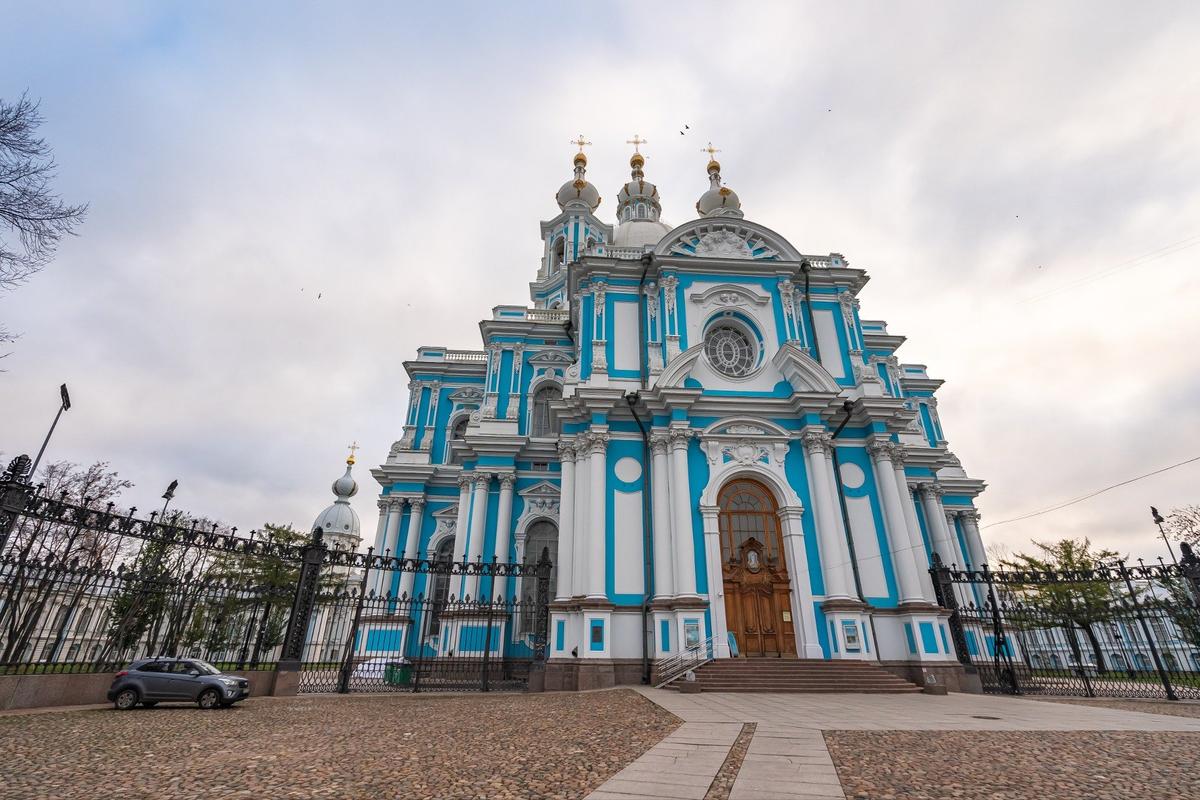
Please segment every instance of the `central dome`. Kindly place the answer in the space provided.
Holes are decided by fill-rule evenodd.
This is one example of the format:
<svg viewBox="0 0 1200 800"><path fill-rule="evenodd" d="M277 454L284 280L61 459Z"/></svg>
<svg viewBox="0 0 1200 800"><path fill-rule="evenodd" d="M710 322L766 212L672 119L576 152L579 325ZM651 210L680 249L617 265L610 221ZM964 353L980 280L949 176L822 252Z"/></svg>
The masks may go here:
<svg viewBox="0 0 1200 800"><path fill-rule="evenodd" d="M645 179L643 171L644 156L635 151L630 160L631 180L624 185L618 195L618 225L613 236L613 245L620 247L641 247L657 244L672 228L660 220L661 206L656 186Z"/></svg>

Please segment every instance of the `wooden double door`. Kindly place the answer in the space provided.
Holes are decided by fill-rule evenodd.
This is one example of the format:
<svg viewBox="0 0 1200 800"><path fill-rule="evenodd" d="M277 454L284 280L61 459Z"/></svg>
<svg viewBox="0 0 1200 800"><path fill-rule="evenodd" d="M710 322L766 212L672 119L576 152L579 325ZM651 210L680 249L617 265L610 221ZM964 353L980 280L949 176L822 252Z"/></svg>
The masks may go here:
<svg viewBox="0 0 1200 800"><path fill-rule="evenodd" d="M790 583L783 551L778 508L770 491L758 481L742 479L730 482L722 489L718 499L727 628L735 638L740 656L795 657L796 647L790 600Z"/></svg>

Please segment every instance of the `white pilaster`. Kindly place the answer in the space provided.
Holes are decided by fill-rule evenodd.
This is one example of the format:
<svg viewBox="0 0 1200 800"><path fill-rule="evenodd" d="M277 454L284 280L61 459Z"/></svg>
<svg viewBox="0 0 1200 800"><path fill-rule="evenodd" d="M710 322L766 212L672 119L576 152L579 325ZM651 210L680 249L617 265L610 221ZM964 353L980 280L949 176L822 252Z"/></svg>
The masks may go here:
<svg viewBox="0 0 1200 800"><path fill-rule="evenodd" d="M558 556L557 583L554 600L565 600L572 596L574 559L575 463L576 454L573 441L561 441L558 446L561 468L559 528L558 533Z"/></svg>
<svg viewBox="0 0 1200 800"><path fill-rule="evenodd" d="M803 509L789 507L781 509L778 514L781 524L786 562L791 582L790 602L797 642L797 652L801 657L821 659L824 655L819 642L815 610L809 576L802 521Z"/></svg>
<svg viewBox="0 0 1200 800"><path fill-rule="evenodd" d="M486 533L486 520L489 488L492 475L486 472L475 474L473 482L473 499L471 511L470 536L467 558L471 564L482 560L484 540ZM479 575L465 575L463 597L474 601L478 601L479 585Z"/></svg>
<svg viewBox="0 0 1200 800"><path fill-rule="evenodd" d="M700 507L703 523L703 536L706 558L710 617L714 642L714 649L716 658L727 658L731 656L728 643L728 626L726 614L723 572L723 561L720 543L719 520L719 506L704 506Z"/></svg>
<svg viewBox="0 0 1200 800"><path fill-rule="evenodd" d="M591 532L590 508L591 500L590 464L587 457L588 439L586 434L581 434L576 441L575 507L573 536L574 540L574 560L571 593L572 597L586 595Z"/></svg>
<svg viewBox="0 0 1200 800"><path fill-rule="evenodd" d="M382 557L384 554L386 530L388 501L380 497L377 502L379 513L376 536L374 540L373 549L374 555ZM385 570L376 570L372 576L370 591L377 596L382 593L382 584Z"/></svg>
<svg viewBox="0 0 1200 800"><path fill-rule="evenodd" d="M606 563L606 500L607 492L606 479L607 475L606 460L608 437L608 432L593 432L589 437L589 468L591 489L590 508L590 526L588 542L588 565L587 594L589 598L602 599L606 597L605 577ZM606 635L612 632L607 630Z"/></svg>
<svg viewBox="0 0 1200 800"><path fill-rule="evenodd" d="M806 451L811 492L814 508L825 593L827 599L851 599L850 589L851 583L847 580L848 556L844 535L840 535L835 520L840 518L832 492L830 471L824 456L830 445L830 437L826 432L813 430L804 432L802 439Z"/></svg>
<svg viewBox="0 0 1200 800"><path fill-rule="evenodd" d="M512 528L512 507L513 489L516 478L513 473L500 474L500 491L498 501L494 556L497 563L507 563L511 561L509 554ZM508 580L507 576L494 576L490 600L498 598L502 601L507 598ZM541 556L533 553L534 562Z"/></svg>
<svg viewBox="0 0 1200 800"><path fill-rule="evenodd" d="M419 551L420 532L423 520L423 511L426 501L422 498L412 498L408 500L410 507L410 514L403 554L404 558L411 561L418 559ZM402 570L399 594L403 597L411 597L413 592L415 577L415 572L411 570Z"/></svg>
<svg viewBox="0 0 1200 800"><path fill-rule="evenodd" d="M940 498L945 493L941 487L931 482L920 483L919 491L934 550L945 566L957 565L959 569L963 567L958 557L957 550L953 543L947 525L945 511Z"/></svg>
<svg viewBox="0 0 1200 800"><path fill-rule="evenodd" d="M673 512L672 541L675 552L675 594L680 597L698 597L695 568L695 547L691 511L691 496L687 462L689 441L694 433L687 427L673 427L668 431L672 474L670 497Z"/></svg>
<svg viewBox="0 0 1200 800"><path fill-rule="evenodd" d="M901 603L920 603L924 601L919 573L920 566L912 549L912 539L909 533L895 479L895 471L891 461L891 443L882 441L871 441L867 448L872 460L876 484L882 497L886 531L892 560L897 574Z"/></svg>
<svg viewBox="0 0 1200 800"><path fill-rule="evenodd" d="M388 498L382 502L386 505L386 523L384 533L382 555L398 557L397 544L398 531L403 507L403 499ZM392 572L388 570L379 570L377 578L379 582L379 594L386 594L391 588L390 580Z"/></svg>
<svg viewBox="0 0 1200 800"><path fill-rule="evenodd" d="M467 528L469 515L471 478L470 474L460 474L458 478L458 484L460 492L456 523L453 556L454 563L461 563L465 557L467 538Z"/></svg>
<svg viewBox="0 0 1200 800"><path fill-rule="evenodd" d="M988 557L981 536L978 524L980 517L979 512L974 507L960 511L960 520L963 526L966 541L971 555L973 566L976 570L981 569L983 564L987 563Z"/></svg>
<svg viewBox="0 0 1200 800"><path fill-rule="evenodd" d="M674 597L675 590L671 518L670 503L668 457L667 453L669 440L665 434L658 433L651 436L652 460L652 471L651 475L654 572L654 598Z"/></svg>

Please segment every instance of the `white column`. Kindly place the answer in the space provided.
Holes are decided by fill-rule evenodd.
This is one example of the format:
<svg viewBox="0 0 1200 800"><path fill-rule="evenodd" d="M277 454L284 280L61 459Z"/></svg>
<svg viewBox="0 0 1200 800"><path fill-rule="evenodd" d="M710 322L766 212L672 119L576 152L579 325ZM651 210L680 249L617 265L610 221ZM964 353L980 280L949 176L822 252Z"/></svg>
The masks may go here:
<svg viewBox="0 0 1200 800"><path fill-rule="evenodd" d="M606 560L606 455L608 439L608 432L592 432L589 443L589 467L591 491L590 506L590 525L588 545L587 597L600 599L607 598L605 582ZM610 636L612 631L606 631L606 636Z"/></svg>
<svg viewBox="0 0 1200 800"><path fill-rule="evenodd" d="M377 502L379 513L376 536L374 540L373 549L373 554L380 557L384 556L388 501L381 497ZM386 571L379 568L372 576L370 591L377 596L382 593L383 577Z"/></svg>
<svg viewBox="0 0 1200 800"><path fill-rule="evenodd" d="M676 595L682 597L698 597L695 567L695 548L691 509L691 496L688 472L688 443L694 432L684 426L668 430L672 477L670 489L670 498L673 512L672 541L675 553L675 585ZM710 586L710 593L720 590Z"/></svg>
<svg viewBox="0 0 1200 800"><path fill-rule="evenodd" d="M668 438L665 434L659 433L651 436L652 460L652 470L651 474L654 573L654 598L672 597L675 593L671 518L670 505L668 455Z"/></svg>
<svg viewBox="0 0 1200 800"><path fill-rule="evenodd" d="M499 476L500 490L498 501L494 556L497 563L507 563L511 561L509 554L512 528L511 514L515 474L506 473ZM501 603L507 596L507 576L494 576L490 599L500 598ZM534 562L540 557L540 553L532 554Z"/></svg>
<svg viewBox="0 0 1200 800"><path fill-rule="evenodd" d="M396 550L396 542L403 506L403 499L390 498L386 500L387 511L383 542L383 551L380 555L389 555L397 558L400 554ZM391 590L391 570L381 569L378 576L380 593L385 594Z"/></svg>
<svg viewBox="0 0 1200 800"><path fill-rule="evenodd" d="M591 496L590 465L587 456L589 434L580 434L576 441L576 453L575 500L573 534L574 544L574 557L572 574L571 597L586 595L590 541L590 500Z"/></svg>
<svg viewBox="0 0 1200 800"><path fill-rule="evenodd" d="M803 509L788 507L779 510L787 568L792 581L790 596L793 624L797 638L797 652L802 658L824 658L819 641L812 591L808 578L809 574L802 522Z"/></svg>
<svg viewBox="0 0 1200 800"><path fill-rule="evenodd" d="M471 475L467 474L460 474L458 478L460 493L456 521L453 557L454 563L461 563L465 557L467 537L467 530L470 500Z"/></svg>
<svg viewBox="0 0 1200 800"><path fill-rule="evenodd" d="M840 516L833 499L829 469L824 456L831 442L827 433L815 430L804 432L802 439L805 448L814 508L825 593L828 599L851 599L850 590L851 583L847 580L848 554L844 538L835 522Z"/></svg>
<svg viewBox="0 0 1200 800"><path fill-rule="evenodd" d="M486 533L486 520L489 489L492 475L486 472L475 474L473 484L473 501L471 510L470 535L467 558L469 563L474 564L482 560L484 540ZM479 585L479 574L465 575L463 596L473 601L478 601Z"/></svg>
<svg viewBox="0 0 1200 800"><path fill-rule="evenodd" d="M573 442L563 441L558 444L561 466L557 580L554 599L559 601L568 599L572 594L574 547L575 471L575 451Z"/></svg>
<svg viewBox="0 0 1200 800"><path fill-rule="evenodd" d="M919 490L933 547L943 564L948 567L955 565L963 569L963 564L958 563L957 549L953 545L947 526L944 508L941 503L940 498L945 491L931 481L920 484Z"/></svg>
<svg viewBox="0 0 1200 800"><path fill-rule="evenodd" d="M903 445L893 444L891 458L895 476L895 480L910 538L912 551L918 565L922 594L926 602L933 603L936 596L933 589L932 579L928 571L930 558L927 552L921 533L920 524L916 514L915 501L904 470L904 463L907 451Z"/></svg>
<svg viewBox="0 0 1200 800"><path fill-rule="evenodd" d="M891 443L882 441L871 441L866 448L872 459L875 481L882 499L889 548L897 576L901 603L920 603L924 601L919 575L920 566L916 559L895 480L895 473L891 460Z"/></svg>
<svg viewBox="0 0 1200 800"><path fill-rule="evenodd" d="M419 549L420 533L423 520L423 511L426 501L422 498L409 498L410 514L403 554L405 560L416 561L419 556ZM401 596L411 597L413 592L415 577L415 572L410 569L402 571L399 591Z"/></svg>
<svg viewBox="0 0 1200 800"><path fill-rule="evenodd" d="M723 575L723 560L720 543L719 520L719 506L701 506L703 525L703 538L706 556L707 574L709 589L709 606L715 655L718 658L726 658L731 656L728 643L728 624L726 614Z"/></svg>
<svg viewBox="0 0 1200 800"><path fill-rule="evenodd" d="M970 552L974 569L980 570L983 564L987 563L988 556L981 537L978 524L980 517L979 512L973 508L961 510L960 515L968 548Z"/></svg>

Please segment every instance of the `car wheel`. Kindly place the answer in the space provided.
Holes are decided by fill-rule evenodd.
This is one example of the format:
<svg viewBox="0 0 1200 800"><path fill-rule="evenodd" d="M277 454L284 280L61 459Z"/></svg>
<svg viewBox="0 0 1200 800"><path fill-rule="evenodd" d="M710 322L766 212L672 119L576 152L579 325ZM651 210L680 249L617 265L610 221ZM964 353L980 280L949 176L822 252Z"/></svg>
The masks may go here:
<svg viewBox="0 0 1200 800"><path fill-rule="evenodd" d="M152 708L154 707L159 703L156 701L144 701L140 704L145 708Z"/></svg>
<svg viewBox="0 0 1200 800"><path fill-rule="evenodd" d="M136 707L139 701L139 696L137 690L130 688L126 688L118 693L114 700L114 705L117 710L131 710Z"/></svg>
<svg viewBox="0 0 1200 800"><path fill-rule="evenodd" d="M202 709L213 709L219 707L221 699L219 691L210 688L201 692L197 699L198 706Z"/></svg>

